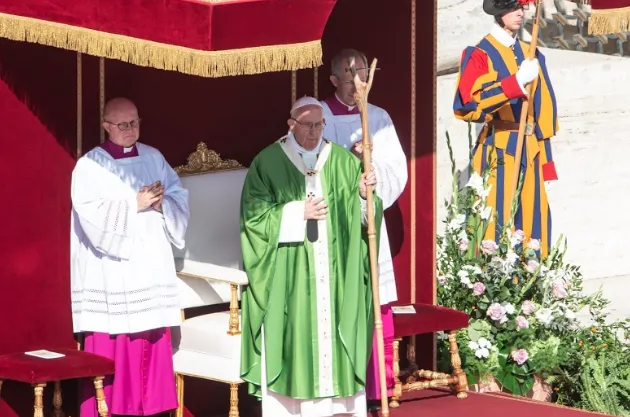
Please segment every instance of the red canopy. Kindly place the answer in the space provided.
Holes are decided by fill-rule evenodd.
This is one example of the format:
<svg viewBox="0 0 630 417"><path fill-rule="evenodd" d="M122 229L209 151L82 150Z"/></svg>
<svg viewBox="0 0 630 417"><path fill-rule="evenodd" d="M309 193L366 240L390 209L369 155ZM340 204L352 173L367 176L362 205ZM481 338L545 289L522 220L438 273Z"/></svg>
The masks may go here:
<svg viewBox="0 0 630 417"><path fill-rule="evenodd" d="M319 66L322 62L321 37L336 0L81 0L1 0L0 5L0 36L14 40L33 42L151 67L207 77L216 77L308 68Z"/></svg>
<svg viewBox="0 0 630 417"><path fill-rule="evenodd" d="M630 0L571 0L577 3L586 4L591 4L591 15L589 19L588 28L589 34L600 34L605 35L617 33L625 33L630 31Z"/></svg>

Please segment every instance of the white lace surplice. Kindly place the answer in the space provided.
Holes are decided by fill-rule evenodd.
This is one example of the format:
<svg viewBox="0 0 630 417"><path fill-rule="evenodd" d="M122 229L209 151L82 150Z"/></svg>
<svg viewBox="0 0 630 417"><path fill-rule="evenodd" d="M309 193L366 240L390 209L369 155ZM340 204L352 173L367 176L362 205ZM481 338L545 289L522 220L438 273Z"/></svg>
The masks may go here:
<svg viewBox="0 0 630 417"><path fill-rule="evenodd" d="M177 175L157 150L147 145L136 144L139 156L114 160L105 150L96 147L78 161L72 176L71 271L72 306L75 332L92 331L112 334L133 333L156 328L180 325L181 319L177 281L171 245L182 248L189 216L188 191L183 188ZM162 214L152 209L137 212L137 194L141 187L149 185L159 179L166 188Z"/></svg>

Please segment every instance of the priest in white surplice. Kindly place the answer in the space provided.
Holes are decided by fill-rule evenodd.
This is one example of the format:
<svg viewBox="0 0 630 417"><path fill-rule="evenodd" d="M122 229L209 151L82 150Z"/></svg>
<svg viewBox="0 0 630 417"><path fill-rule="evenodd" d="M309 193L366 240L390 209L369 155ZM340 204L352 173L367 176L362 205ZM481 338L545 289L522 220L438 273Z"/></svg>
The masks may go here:
<svg viewBox="0 0 630 417"><path fill-rule="evenodd" d="M105 379L105 393L110 412L115 415L153 415L177 408L170 336L170 327L179 325L181 321L176 274L171 246L183 247L189 215L187 190L183 189L179 178L157 149L137 142L140 129L140 119L135 105L127 99L112 99L105 107L103 126L108 133L108 139L79 159L72 174L71 273L72 304L74 331L85 335L84 350L113 359L115 363L115 377ZM82 395L81 417L97 417L97 412L92 389L86 386Z"/></svg>
<svg viewBox="0 0 630 417"><path fill-rule="evenodd" d="M322 101L326 123L323 137L352 151L360 158L362 150L361 142L362 134L360 113L354 98L355 89L352 74L349 69L353 63L360 77L365 81L368 70L368 62L365 54L353 49L345 49L338 53L331 62L331 74L330 79L336 90L334 95ZM373 147L373 168L377 178L376 193L382 200L384 209L391 207L401 194L408 180L407 161L392 121L388 113L381 108L369 103L368 108L369 129ZM380 231L380 244L378 264L385 348L388 392L388 396L392 395L391 390L394 384L393 367L393 352L394 330L393 314L390 304L397 300L397 293L392 258L387 230L384 219ZM378 364L376 353L377 344L375 340L367 374L366 394L369 400L380 400Z"/></svg>

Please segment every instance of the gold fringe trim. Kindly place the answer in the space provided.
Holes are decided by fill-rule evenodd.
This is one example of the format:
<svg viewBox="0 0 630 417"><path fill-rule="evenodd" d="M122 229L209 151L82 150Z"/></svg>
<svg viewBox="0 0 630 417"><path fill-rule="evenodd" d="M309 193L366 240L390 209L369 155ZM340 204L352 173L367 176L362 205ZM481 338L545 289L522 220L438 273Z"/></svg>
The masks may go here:
<svg viewBox="0 0 630 417"><path fill-rule="evenodd" d="M622 8L599 10L592 10L591 15L588 21L588 30L589 34L601 35L605 35L617 33L625 33L630 31L630 7L624 7Z"/></svg>
<svg viewBox="0 0 630 417"><path fill-rule="evenodd" d="M320 40L294 44L265 46L219 51L204 51L140 39L26 17L0 13L0 37L18 41L25 41L84 53L90 55L123 61L136 65L180 72L186 74L212 78L217 77L258 74L266 72L298 70L322 65L322 49Z"/></svg>

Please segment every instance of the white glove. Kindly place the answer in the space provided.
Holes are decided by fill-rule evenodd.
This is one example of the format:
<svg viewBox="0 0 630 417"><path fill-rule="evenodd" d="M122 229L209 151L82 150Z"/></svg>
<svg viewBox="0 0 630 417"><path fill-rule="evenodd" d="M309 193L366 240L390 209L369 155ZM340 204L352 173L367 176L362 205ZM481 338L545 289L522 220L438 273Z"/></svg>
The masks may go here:
<svg viewBox="0 0 630 417"><path fill-rule="evenodd" d="M538 77L539 69L539 63L537 59L530 60L526 58L521 64L516 74L516 78L520 86L524 86L534 80Z"/></svg>
<svg viewBox="0 0 630 417"><path fill-rule="evenodd" d="M554 185L554 181L545 181L544 184L547 194L552 189Z"/></svg>

